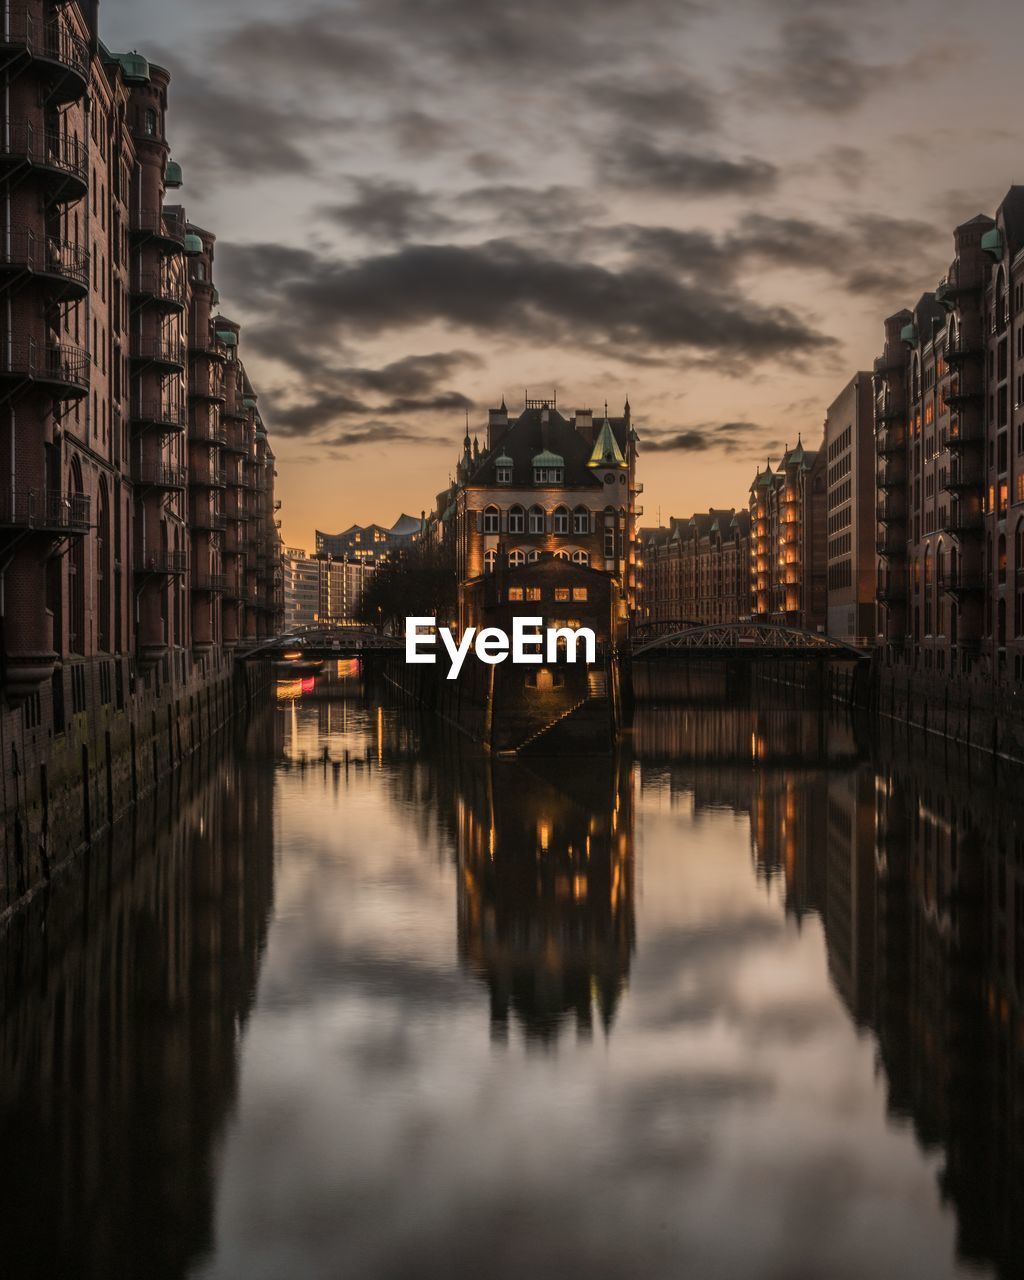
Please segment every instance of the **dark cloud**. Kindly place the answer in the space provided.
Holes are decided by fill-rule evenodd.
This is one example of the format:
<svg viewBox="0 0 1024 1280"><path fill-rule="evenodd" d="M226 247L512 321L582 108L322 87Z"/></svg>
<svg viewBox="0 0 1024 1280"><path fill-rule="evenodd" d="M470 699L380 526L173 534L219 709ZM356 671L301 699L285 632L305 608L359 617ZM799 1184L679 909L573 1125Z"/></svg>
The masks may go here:
<svg viewBox="0 0 1024 1280"><path fill-rule="evenodd" d="M655 347L739 357L752 364L767 358L793 358L829 349L833 342L783 307L764 308L733 290L714 290L636 264L617 270L586 261L566 261L506 240L470 246L416 244L354 262L320 257L310 251L272 244L222 247L225 283L252 314L272 316L277 329L293 324L322 343L356 333L364 337L438 323L488 336L503 335L539 342L563 341L570 333L575 344L625 356Z"/></svg>
<svg viewBox="0 0 1024 1280"><path fill-rule="evenodd" d="M413 238L435 236L452 230L456 223L438 210L436 199L408 183L370 178L356 178L354 182L356 197L348 203L326 206L323 211L330 219L350 231L369 239L391 242L398 242Z"/></svg>
<svg viewBox="0 0 1024 1280"><path fill-rule="evenodd" d="M672 128L690 131L713 131L718 125L718 97L707 85L676 74L664 83L647 79L626 80L604 77L591 83L594 104L599 110L617 117L621 124L653 129Z"/></svg>
<svg viewBox="0 0 1024 1280"><path fill-rule="evenodd" d="M754 423L739 421L660 430L655 432L645 431L641 433L641 452L705 452L711 450L718 450L730 453L749 448L760 443L766 428Z"/></svg>
<svg viewBox="0 0 1024 1280"><path fill-rule="evenodd" d="M620 187L641 188L689 196L752 195L769 191L777 185L780 171L770 162L751 156L736 159L712 152L695 152L686 148L662 145L643 135L623 136L605 147L598 159L599 169L606 180Z"/></svg>

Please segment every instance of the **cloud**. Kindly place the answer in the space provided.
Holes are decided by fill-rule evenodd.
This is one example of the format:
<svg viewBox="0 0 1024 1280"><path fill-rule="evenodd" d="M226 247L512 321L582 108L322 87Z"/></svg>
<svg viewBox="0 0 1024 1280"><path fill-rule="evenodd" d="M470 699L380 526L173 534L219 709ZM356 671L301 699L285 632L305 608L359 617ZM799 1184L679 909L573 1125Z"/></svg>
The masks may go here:
<svg viewBox="0 0 1024 1280"><path fill-rule="evenodd" d="M458 224L439 211L434 197L407 183L375 178L355 178L356 197L347 203L325 206L323 212L333 221L348 230L369 239L394 242L420 237L429 237L450 231Z"/></svg>
<svg viewBox="0 0 1024 1280"><path fill-rule="evenodd" d="M713 152L695 152L684 147L675 148L657 143L642 134L622 137L605 147L598 157L599 170L606 180L619 187L638 188L694 196L745 195L760 194L771 190L778 184L779 172L773 163L751 156L735 159Z"/></svg>
<svg viewBox="0 0 1024 1280"><path fill-rule="evenodd" d="M795 358L830 349L834 343L784 307L761 307L740 293L701 286L637 264L615 269L587 261L564 260L504 239L471 246L415 244L354 261L317 256L313 251L271 244L221 246L226 286L252 314L271 316L278 331L293 324L322 344L357 333L362 338L437 324L491 337L499 335L537 342L572 341L611 355L648 354L651 347L739 357L752 364L768 358Z"/></svg>
<svg viewBox="0 0 1024 1280"><path fill-rule="evenodd" d="M705 452L711 450L720 450L726 453L732 453L760 445L761 438L768 429L755 423L739 421L713 424L705 423L688 427L642 431L640 443L641 453L660 452Z"/></svg>
<svg viewBox="0 0 1024 1280"><path fill-rule="evenodd" d="M673 128L680 130L709 132L717 128L719 112L718 94L697 80L675 73L665 82L643 78L628 80L611 77L596 78L587 85L593 92L594 106L600 111L614 115L623 124L653 129Z"/></svg>

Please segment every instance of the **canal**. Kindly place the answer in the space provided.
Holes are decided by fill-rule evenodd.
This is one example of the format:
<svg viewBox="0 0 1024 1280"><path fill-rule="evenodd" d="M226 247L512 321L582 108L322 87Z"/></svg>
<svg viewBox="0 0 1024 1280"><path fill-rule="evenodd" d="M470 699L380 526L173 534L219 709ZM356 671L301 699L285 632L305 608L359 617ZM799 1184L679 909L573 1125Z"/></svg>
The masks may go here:
<svg viewBox="0 0 1024 1280"><path fill-rule="evenodd" d="M277 704L202 753L0 936L0 1216L4 1277L49 1280L316 1280L441 1277L699 1277L703 1280L870 1280L1019 1275L1024 1238L1024 1016L1024 830L1014 800L1020 784L887 726L876 734L774 695L739 703L667 681L663 700L639 707L632 737L615 760L489 762L397 706L347 664L336 675L280 689Z"/></svg>

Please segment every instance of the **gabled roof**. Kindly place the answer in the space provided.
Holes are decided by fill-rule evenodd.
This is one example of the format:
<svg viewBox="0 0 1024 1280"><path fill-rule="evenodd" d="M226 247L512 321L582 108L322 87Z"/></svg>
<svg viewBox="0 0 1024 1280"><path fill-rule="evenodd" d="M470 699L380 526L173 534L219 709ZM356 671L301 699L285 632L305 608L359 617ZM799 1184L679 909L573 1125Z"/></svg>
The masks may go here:
<svg viewBox="0 0 1024 1280"><path fill-rule="evenodd" d="M566 487L596 487L601 483L588 465L593 450L589 435L575 429L575 425L552 406L545 409L530 407L510 422L488 451L472 462L464 479L465 484L489 487L497 483L495 471L500 457L502 467L512 466L512 486L529 487L533 482L533 470L538 454L552 454L563 461L535 464L542 466L564 466ZM609 425L620 452L625 452L629 427L624 419L610 419Z"/></svg>
<svg viewBox="0 0 1024 1280"><path fill-rule="evenodd" d="M628 465L616 439L609 420L606 416L595 442L588 464L591 468L615 467L624 468Z"/></svg>

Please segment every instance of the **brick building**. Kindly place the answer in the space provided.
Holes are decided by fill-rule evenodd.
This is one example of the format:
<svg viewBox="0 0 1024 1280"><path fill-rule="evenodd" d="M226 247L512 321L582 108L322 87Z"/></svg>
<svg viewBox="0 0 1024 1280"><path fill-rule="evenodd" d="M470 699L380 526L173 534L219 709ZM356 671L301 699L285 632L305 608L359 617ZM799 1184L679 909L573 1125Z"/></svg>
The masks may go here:
<svg viewBox="0 0 1024 1280"><path fill-rule="evenodd" d="M872 378L869 373L858 371L830 405L825 418L823 449L826 457L827 603L827 634L853 645L866 646L873 644L876 632L875 607L876 551L875 546L876 490Z"/></svg>
<svg viewBox="0 0 1024 1280"><path fill-rule="evenodd" d="M827 617L826 450L808 451L799 439L796 447L785 451L775 471L768 462L764 471L758 471L750 489L751 554L750 565L751 615L754 620L818 631L825 629Z"/></svg>
<svg viewBox="0 0 1024 1280"><path fill-rule="evenodd" d="M954 229L954 258L944 279L911 310L898 311L886 320L884 350L875 363L875 412L879 497L878 554L879 642L889 663L920 670L1000 682L1024 680L1024 187L1012 187L993 217L978 215Z"/></svg>
<svg viewBox="0 0 1024 1280"><path fill-rule="evenodd" d="M490 411L485 448L470 437L468 425L453 486L438 498L439 521L453 548L459 582L465 584L495 570L500 562L510 568L532 563L549 551L555 558L609 573L618 591L620 617L624 622L635 608L637 588L636 498L642 488L636 481L637 442L627 401L622 417L595 422L591 410L579 410L569 419L560 414L553 399L527 399L519 418L510 419L505 404ZM459 621L465 625L464 607Z"/></svg>
<svg viewBox="0 0 1024 1280"><path fill-rule="evenodd" d="M3 78L10 123L0 146L1 219L0 278L5 297L0 317L0 515L3 687L8 706L22 706L26 726L63 733L71 715L124 699L138 678L179 683L215 669L237 644L274 633L282 605L273 456L241 358L240 328L217 313L212 236L189 224L184 210L167 199L183 180L166 140L170 74L138 54L112 55L99 43L95 5L19 0L4 17Z"/></svg>
<svg viewBox="0 0 1024 1280"><path fill-rule="evenodd" d="M714 509L685 518L671 518L667 526L645 531L642 543L644 623L663 626L679 622L696 622L710 624L735 622L749 615L750 512L731 509Z"/></svg>

